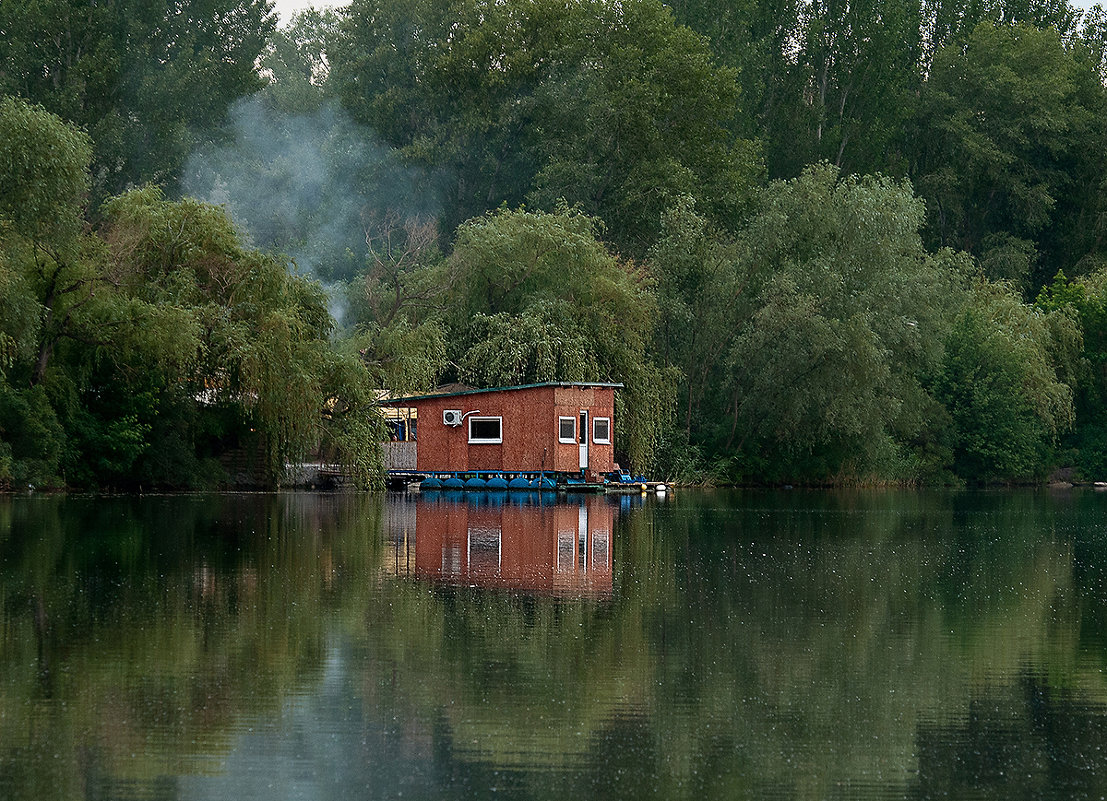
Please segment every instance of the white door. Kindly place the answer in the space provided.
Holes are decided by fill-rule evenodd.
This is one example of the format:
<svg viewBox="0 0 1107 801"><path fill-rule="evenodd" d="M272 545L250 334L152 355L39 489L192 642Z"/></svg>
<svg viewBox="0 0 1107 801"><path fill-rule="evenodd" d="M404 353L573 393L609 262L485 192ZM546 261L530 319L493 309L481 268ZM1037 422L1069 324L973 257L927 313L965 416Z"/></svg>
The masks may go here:
<svg viewBox="0 0 1107 801"><path fill-rule="evenodd" d="M586 470L588 466L589 418L588 410L581 410L579 420L579 432L578 436L579 446L579 465L581 470Z"/></svg>

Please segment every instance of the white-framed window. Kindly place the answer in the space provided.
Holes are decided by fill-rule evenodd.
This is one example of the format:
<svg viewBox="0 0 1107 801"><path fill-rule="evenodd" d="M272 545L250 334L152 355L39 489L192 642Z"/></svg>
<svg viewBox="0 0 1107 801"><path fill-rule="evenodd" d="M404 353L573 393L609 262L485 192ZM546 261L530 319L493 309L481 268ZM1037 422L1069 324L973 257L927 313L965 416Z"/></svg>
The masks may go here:
<svg viewBox="0 0 1107 801"><path fill-rule="evenodd" d="M489 416L481 417L474 416L469 418L469 443L478 444L493 444L502 443L502 417L497 416L493 417Z"/></svg>
<svg viewBox="0 0 1107 801"><path fill-rule="evenodd" d="M558 419L558 440L562 443L576 443L576 438L575 417L570 417L560 416Z"/></svg>
<svg viewBox="0 0 1107 801"><path fill-rule="evenodd" d="M609 444L611 441L610 418L598 417L593 419L593 442L600 443Z"/></svg>

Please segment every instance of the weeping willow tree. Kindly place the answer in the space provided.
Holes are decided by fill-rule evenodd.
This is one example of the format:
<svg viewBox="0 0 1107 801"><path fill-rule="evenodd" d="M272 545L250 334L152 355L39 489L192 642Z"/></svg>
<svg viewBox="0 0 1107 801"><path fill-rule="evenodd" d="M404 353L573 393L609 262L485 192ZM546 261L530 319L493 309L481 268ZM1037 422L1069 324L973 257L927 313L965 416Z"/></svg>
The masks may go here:
<svg viewBox="0 0 1107 801"><path fill-rule="evenodd" d="M105 233L122 298L118 313L121 333L115 358L121 370L150 373L143 356L156 346L161 354L157 364L165 389L186 405L233 410L262 441L268 475L275 480L287 461L300 458L313 446L330 441L347 465L366 483L381 473L375 444L380 441L379 420L371 411L372 399L364 370L353 355L340 353L329 340L334 323L320 284L289 272L283 261L243 246L233 225L222 209L192 200L166 201L155 188L145 188L114 198L105 205Z"/></svg>
<svg viewBox="0 0 1107 801"><path fill-rule="evenodd" d="M61 443L53 413L37 414L46 404L40 387L35 387L32 371L49 318L48 298L35 294L47 278L80 271L71 258L80 249L80 204L88 185L87 167L92 154L88 137L38 106L12 98L0 97L0 490L15 482L55 483ZM25 374L16 376L22 366Z"/></svg>
<svg viewBox="0 0 1107 801"><path fill-rule="evenodd" d="M653 364L648 349L658 314L653 284L639 265L613 257L599 240L601 224L578 209L562 205L552 212L504 209L468 221L459 228L453 253L441 269L440 283L448 288L447 322L454 335L450 355L462 380L482 387L553 381L607 381L625 384L618 394L617 432L621 453L635 468L648 469L660 437L672 414L675 382L673 371Z"/></svg>

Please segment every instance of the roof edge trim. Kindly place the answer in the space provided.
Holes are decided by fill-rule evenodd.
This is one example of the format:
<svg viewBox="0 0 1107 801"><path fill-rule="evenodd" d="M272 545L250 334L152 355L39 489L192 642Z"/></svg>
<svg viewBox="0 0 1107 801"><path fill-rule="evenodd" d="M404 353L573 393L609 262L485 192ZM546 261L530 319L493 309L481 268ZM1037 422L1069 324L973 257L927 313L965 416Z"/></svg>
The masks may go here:
<svg viewBox="0 0 1107 801"><path fill-rule="evenodd" d="M509 391L548 387L583 388L624 388L624 384L607 382L545 382L532 384L468 390L459 392L407 396L378 401L378 405L385 406L392 405L402 402L417 401Z"/></svg>

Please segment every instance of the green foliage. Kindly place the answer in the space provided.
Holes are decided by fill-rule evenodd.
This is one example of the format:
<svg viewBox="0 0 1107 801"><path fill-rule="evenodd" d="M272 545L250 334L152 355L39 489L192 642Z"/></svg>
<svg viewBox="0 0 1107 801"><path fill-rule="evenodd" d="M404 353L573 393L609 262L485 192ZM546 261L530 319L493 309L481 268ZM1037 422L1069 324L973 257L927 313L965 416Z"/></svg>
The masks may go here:
<svg viewBox="0 0 1107 801"><path fill-rule="evenodd" d="M80 227L81 211L88 186L88 167L91 157L91 145L87 135L65 124L61 119L38 106L11 97L0 97L0 226L6 221L16 233L45 247L61 248L74 240Z"/></svg>
<svg viewBox="0 0 1107 801"><path fill-rule="evenodd" d="M877 0L807 3L790 0L749 0L720 4L711 0L673 0L669 4L677 20L707 37L718 60L737 70L742 92L737 129L745 137L762 139L771 177L793 178L807 165L824 159L849 172L879 172L898 176L906 173L918 145L906 133L917 110L919 88L930 71L935 52L944 47L959 47L981 22L1008 25L1014 23L1058 31L1068 42L1078 38L1086 45L1091 63L1102 64L1103 21L1092 12L1080 30L1078 9L1073 4L1051 0Z"/></svg>
<svg viewBox="0 0 1107 801"><path fill-rule="evenodd" d="M267 106L291 114L304 115L318 111L327 98L327 82L330 72L329 52L336 44L339 33L340 19L335 10L309 8L293 13L288 23L277 28L273 31L261 60L262 73L270 80L262 95Z"/></svg>
<svg viewBox="0 0 1107 801"><path fill-rule="evenodd" d="M617 454L626 454L624 463L636 473L647 473L659 466L658 453L664 442L666 433L672 426L675 415L675 400L679 372L672 367L657 364L644 360L628 366L626 377L622 379L625 389L616 392L616 438L620 444Z"/></svg>
<svg viewBox="0 0 1107 801"><path fill-rule="evenodd" d="M13 462L12 449L10 444L0 439L0 491L11 489L11 483L13 476Z"/></svg>
<svg viewBox="0 0 1107 801"><path fill-rule="evenodd" d="M364 319L385 327L402 320L411 321L424 318L428 312L438 308L448 289L435 270L442 265L442 257L438 247L438 230L434 222L427 217L401 214L393 211L374 218L365 235L365 243L368 247L369 265L360 284L353 282L358 291L351 298L355 309L361 307Z"/></svg>
<svg viewBox="0 0 1107 801"><path fill-rule="evenodd" d="M444 230L502 204L514 207L526 200L549 210L561 197L606 220L612 240L623 253L640 256L654 239L662 210L678 196L695 193L705 211L725 218L739 209L760 169L754 147L734 140L727 126L737 112L735 73L714 64L705 41L675 23L668 9L657 0L637 0L616 4L593 0L568 4L547 0L521 2L356 0L348 8L332 78L346 108L419 166L447 171Z"/></svg>
<svg viewBox="0 0 1107 801"><path fill-rule="evenodd" d="M0 99L0 187L0 284L9 291L0 303L0 323L5 331L0 340L6 358L0 367L13 367L16 354L33 358L29 379L31 385L42 383L58 343L66 337L97 338L111 300L103 292L96 298L96 288L112 293L101 241L82 230L82 206L88 183L89 144L87 137L48 112L18 100Z"/></svg>
<svg viewBox="0 0 1107 801"><path fill-rule="evenodd" d="M502 313L492 315L476 314L471 322L468 337L474 344L463 353L459 367L459 375L463 381L503 386L550 381L582 381L601 373L591 341L577 328L572 308L567 302L538 300L517 315Z"/></svg>
<svg viewBox="0 0 1107 801"><path fill-rule="evenodd" d="M672 412L672 372L654 365L647 356L657 312L651 281L634 264L615 259L598 240L598 222L578 209L561 206L553 213L506 209L470 220L461 227L441 281L448 287L446 320L457 337L454 357L465 379L484 386L558 380L598 380L624 383L626 387L619 395L616 424L620 442L635 469L644 469L652 462L653 452Z"/></svg>
<svg viewBox="0 0 1107 801"><path fill-rule="evenodd" d="M1088 63L1066 48L1057 30L986 22L977 26L964 44L952 43L937 52L921 95L914 174L919 191L928 200L930 238L933 243L961 248L979 257L989 278L1009 280L1033 292L1048 276L1084 257L1096 245L1087 228L1090 214L1102 205L1103 164L1097 155L1106 140L1104 87Z"/></svg>
<svg viewBox="0 0 1107 801"><path fill-rule="evenodd" d="M795 54L776 51L763 95L764 121L769 140L768 155L773 174L784 177L798 174L804 166L824 159L850 172L888 172L902 176L906 169L904 130L916 103L921 52L920 4L909 0L865 0L861 2L798 3L793 20L774 19L790 28L791 40L778 41L777 46L795 46ZM782 10L770 5L777 14Z"/></svg>
<svg viewBox="0 0 1107 801"><path fill-rule="evenodd" d="M361 360L369 372L370 380L375 387L403 394L416 393L433 387L447 364L446 334L440 324L434 320L412 324L404 319L385 327L372 323L365 325L349 340L358 352Z"/></svg>
<svg viewBox="0 0 1107 801"><path fill-rule="evenodd" d="M68 475L71 482L79 486L117 485L120 479L129 479L137 459L149 448L150 425L140 422L136 415L114 415L107 420L94 418L83 409L80 422L73 432L74 447L85 457L74 464Z"/></svg>
<svg viewBox="0 0 1107 801"><path fill-rule="evenodd" d="M1107 397L1107 273L1100 271L1081 279L1070 280L1060 270L1051 284L1042 288L1035 305L1051 314L1066 313L1073 316L1078 324L1080 336L1079 360L1068 369L1073 378L1068 381L1075 389L1076 423L1074 433L1065 441L1074 446L1075 460L1082 476L1087 479L1100 480L1107 472L1107 447L1104 402Z"/></svg>
<svg viewBox="0 0 1107 801"><path fill-rule="evenodd" d="M683 433L678 439L689 444L702 438L721 413L719 391L728 381L727 350L737 333L750 319L756 308L756 298L768 276L756 270L750 260L744 259L737 243L711 226L697 210L692 197L683 197L663 216L661 237L649 253L649 265L656 279L660 318L657 330L657 351L667 363L679 368L683 375L679 395L680 414Z"/></svg>
<svg viewBox="0 0 1107 801"><path fill-rule="evenodd" d="M1045 286L1039 293L1035 306L1049 313L1049 320L1071 318L1077 323L1079 339L1070 343L1065 353L1054 354L1054 362L1066 382L1077 391L1076 401L1079 418L1096 416L1102 408L1107 392L1104 369L1107 364L1107 297L1104 292L1104 273L1097 273L1082 279L1070 280L1059 270L1051 284ZM1076 361L1068 356L1068 350L1080 354Z"/></svg>
<svg viewBox="0 0 1107 801"><path fill-rule="evenodd" d="M1084 58L1098 73L1102 79L1107 79L1107 8L1102 4L1097 4L1086 10L1084 15L1078 41L1079 50Z"/></svg>
<svg viewBox="0 0 1107 801"><path fill-rule="evenodd" d="M578 209L562 207L553 213L506 209L468 221L460 230L447 268L450 308L455 330L465 330L476 315L506 315L520 319L529 309L531 329L556 339L571 333L570 340L590 343L591 356L581 344L564 348L552 341L549 351L576 358L577 363L566 367L581 375L595 362L602 372L589 380L617 380L642 359L651 334L656 309L649 281L634 265L614 258L598 240L597 222ZM524 376L533 381L536 373ZM534 325L543 319L548 325ZM477 343L467 339L466 347Z"/></svg>
<svg viewBox="0 0 1107 801"><path fill-rule="evenodd" d="M143 309L177 308L187 325L178 326L167 341L155 340L162 364L182 378L201 402L242 407L266 445L268 475L275 480L286 461L297 457L319 441L330 422L345 416L363 414L369 401L363 373L341 368L343 358L334 353L328 339L333 324L324 293L317 283L289 273L284 264L260 252L242 249L232 224L221 209L192 201L166 202L156 190L145 189L117 197L104 206L109 228L107 236L134 300ZM364 456L356 454L350 458L361 464Z"/></svg>
<svg viewBox="0 0 1107 801"><path fill-rule="evenodd" d="M400 393L415 393L432 388L447 364L447 331L439 315L448 288L441 279L442 257L437 246L437 228L433 222L423 217L390 214L375 219L365 239L369 252L369 268L360 278L351 282L348 288L349 314L357 329L351 339L368 371L374 387Z"/></svg>
<svg viewBox="0 0 1107 801"><path fill-rule="evenodd" d="M1097 470L1107 384L1107 281L1105 267L1107 103L1103 10L1079 18L1065 0L805 3L516 0L357 0L341 11L305 11L279 32L265 0L104 3L0 3L0 372L8 428L0 432L0 479L116 485L218 482L220 454L262 449L268 477L309 448L349 464L366 483L379 476L372 389L420 393L446 377L486 386L553 380L618 380L617 441L638 470L661 461L672 475L818 481L919 480L1031 478L1062 456ZM88 212L86 202L153 179L172 190L185 172L190 190L226 207L167 197L153 187L129 191ZM760 190L763 151L771 174L788 178ZM1031 309L1003 287L1032 295L1053 277ZM305 273L340 282L329 297Z"/></svg>
<svg viewBox="0 0 1107 801"><path fill-rule="evenodd" d="M979 282L948 336L942 368L935 389L951 415L955 473L969 480L1040 479L1048 466L1051 449L1059 435L1070 428L1074 420L1072 388L1058 379L1051 353L1057 343L1052 328L1074 333L1075 326L1064 310L1047 312L1021 303L1017 295L1004 285ZM1070 335L1069 341L1079 347L1079 335Z"/></svg>
<svg viewBox="0 0 1107 801"><path fill-rule="evenodd" d="M0 54L0 93L14 94L40 104L67 121L88 131L93 143L93 197L99 199L145 181L175 181L191 149L221 126L231 102L262 87L255 65L276 22L268 0L198 0L88 3L83 0L49 0L42 2L0 4Z"/></svg>
<svg viewBox="0 0 1107 801"><path fill-rule="evenodd" d="M563 300L589 321L591 334L606 334L601 344L642 348L654 314L647 280L630 264L611 255L598 238L602 224L579 209L562 205L554 212L505 209L467 221L458 231L453 252L449 260L447 277L454 306L451 312L459 319L466 319L477 313L519 313L537 299ZM614 341L615 326L619 326L619 342Z"/></svg>
<svg viewBox="0 0 1107 801"><path fill-rule="evenodd" d="M53 249L63 240L56 227L42 229L31 216L12 225L0 251L0 277L8 290L0 306L4 371L14 383L5 384L0 438L4 441L4 480L45 484L67 482L80 485L205 484L216 474L211 458L261 442L266 480L277 481L287 460L301 458L309 448L335 440L335 457L348 461L366 483L380 475L373 453L379 438L353 437L350 430L371 433L376 422L365 373L354 355L338 355L329 340L333 325L321 287L289 272L286 263L246 247L223 210L191 200L168 202L155 188L143 188L112 199L103 207L104 229L75 235L66 251ZM26 381L31 390L14 390L16 381ZM46 229L48 241L30 239ZM50 225L52 210L40 214Z"/></svg>
<svg viewBox="0 0 1107 801"><path fill-rule="evenodd" d="M28 359L33 352L39 323L39 306L16 267L14 249L11 245L0 240L0 380L18 361Z"/></svg>
<svg viewBox="0 0 1107 801"><path fill-rule="evenodd" d="M745 272L763 285L733 330L718 332L729 341L726 407L715 411L727 421L730 430L716 434L725 452L735 446L750 456L749 463L760 471L757 460L770 460L781 475L821 481L837 477L865 478L895 450L908 448L924 434L934 410L924 380L941 360L941 345L951 312L959 304L958 273L965 263L953 254L926 255L918 235L924 210L907 185L881 178L841 178L837 170L825 165L810 169L794 181L773 183L766 192L761 209L742 233L739 245Z"/></svg>
<svg viewBox="0 0 1107 801"><path fill-rule="evenodd" d="M641 257L658 236L658 224L665 209L682 196L695 196L702 212L716 223L730 224L748 208L751 192L762 174L759 146L734 137L732 127L741 107L736 72L716 64L705 41L689 29L675 24L668 8L657 2L593 3L568 8L560 34L535 93L535 117L544 134L537 143L538 172L528 199L548 209L562 198L605 220L611 239L625 255Z"/></svg>
<svg viewBox="0 0 1107 801"><path fill-rule="evenodd" d="M7 479L17 488L23 488L30 484L45 488L63 485L61 474L62 460L66 446L66 435L59 422L44 388L40 386L19 390L0 381L0 481Z"/></svg>

